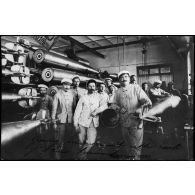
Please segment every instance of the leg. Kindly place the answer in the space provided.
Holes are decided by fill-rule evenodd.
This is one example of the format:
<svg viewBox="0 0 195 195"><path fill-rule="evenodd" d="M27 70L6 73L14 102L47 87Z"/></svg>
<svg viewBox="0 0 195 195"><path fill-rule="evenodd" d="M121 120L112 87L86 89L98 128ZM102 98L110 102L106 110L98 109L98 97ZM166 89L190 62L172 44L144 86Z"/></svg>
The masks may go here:
<svg viewBox="0 0 195 195"><path fill-rule="evenodd" d="M80 157L82 157L79 159L86 160L87 158L87 154L93 146L93 145L95 142L97 134L97 131L93 124L93 121L90 125L90 127L86 129L87 131L87 136L86 145L85 143L81 149Z"/></svg>
<svg viewBox="0 0 195 195"><path fill-rule="evenodd" d="M85 160L86 157L83 152L84 148L83 150L83 145L85 141L86 134L86 130L87 128L83 126L79 125L79 127L80 131L78 135L79 139L79 150L78 159L81 160Z"/></svg>
<svg viewBox="0 0 195 195"><path fill-rule="evenodd" d="M90 150L93 146L94 142L95 143L97 135L97 131L93 124L93 121L90 126L87 130L87 137L86 144L88 145L86 151L86 153L90 151Z"/></svg>
<svg viewBox="0 0 195 195"><path fill-rule="evenodd" d="M139 129L135 128L136 127L132 128L122 127L122 131L125 142L127 149L128 154L130 158L130 159L135 160L140 160L141 151L142 147L143 139L143 128Z"/></svg>
<svg viewBox="0 0 195 195"><path fill-rule="evenodd" d="M58 145L60 150L62 150L64 145L65 133L65 127L66 129L65 124L61 124L63 123L59 124L57 132L58 136L57 141L58 139Z"/></svg>
<svg viewBox="0 0 195 195"><path fill-rule="evenodd" d="M80 125L79 126L80 131L78 135L79 139L79 147L81 147L84 143L86 135L86 127L84 127Z"/></svg>

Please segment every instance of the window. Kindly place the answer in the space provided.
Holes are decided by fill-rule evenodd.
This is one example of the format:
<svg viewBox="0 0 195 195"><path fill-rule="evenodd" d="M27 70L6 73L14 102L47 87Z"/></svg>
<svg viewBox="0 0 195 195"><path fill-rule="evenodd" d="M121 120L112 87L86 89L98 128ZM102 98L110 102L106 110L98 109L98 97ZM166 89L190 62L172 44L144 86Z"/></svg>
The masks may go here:
<svg viewBox="0 0 195 195"><path fill-rule="evenodd" d="M161 67L160 69L160 73L170 73L171 72L170 67Z"/></svg>
<svg viewBox="0 0 195 195"><path fill-rule="evenodd" d="M159 74L159 68L150 68L149 71L150 71L149 74L151 75L155 74Z"/></svg>
<svg viewBox="0 0 195 195"><path fill-rule="evenodd" d="M166 83L166 84L171 81L173 81L173 76L171 68L171 65L165 64L160 64L162 65L157 65L141 66L137 67L137 72L138 84L140 84L140 85L144 82L149 82L150 84L154 84L153 83L156 79L160 79L161 81L165 81Z"/></svg>

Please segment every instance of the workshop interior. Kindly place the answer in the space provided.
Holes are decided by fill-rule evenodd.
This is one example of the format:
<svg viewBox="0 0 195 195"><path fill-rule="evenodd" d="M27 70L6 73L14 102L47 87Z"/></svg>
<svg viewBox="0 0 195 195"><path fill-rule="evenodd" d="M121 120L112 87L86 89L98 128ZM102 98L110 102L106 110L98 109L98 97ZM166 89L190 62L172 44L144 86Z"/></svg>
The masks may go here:
<svg viewBox="0 0 195 195"><path fill-rule="evenodd" d="M189 161L194 160L193 150L194 140L194 121L193 117L194 111L194 36L189 36L117 35L31 35L26 36L14 35L5 36L1 37L1 66L2 70L1 83L1 160L48 160L95 161L125 161L129 160L154 161Z"/></svg>

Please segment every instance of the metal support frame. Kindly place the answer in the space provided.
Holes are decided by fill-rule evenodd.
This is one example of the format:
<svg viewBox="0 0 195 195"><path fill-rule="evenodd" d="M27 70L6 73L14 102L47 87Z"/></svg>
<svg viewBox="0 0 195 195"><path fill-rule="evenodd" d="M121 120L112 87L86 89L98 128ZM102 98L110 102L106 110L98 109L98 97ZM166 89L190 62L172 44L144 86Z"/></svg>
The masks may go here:
<svg viewBox="0 0 195 195"><path fill-rule="evenodd" d="M99 57L104 58L106 57L102 54L98 52L92 48L91 48L76 40L69 36L63 36L65 35L61 36L63 39L68 40L82 48L86 51L88 51L94 54Z"/></svg>
<svg viewBox="0 0 195 195"><path fill-rule="evenodd" d="M141 39L136 41L126 42L125 45L126 46L128 45L141 44L144 42L150 42L159 40L161 37L156 37L158 38L144 39L145 40ZM110 45L98 47L93 48L93 50L97 50L106 49L112 48L119 47L124 45L124 43L120 43L116 44ZM76 51L78 52L76 53L84 52L88 51L85 49L83 50Z"/></svg>

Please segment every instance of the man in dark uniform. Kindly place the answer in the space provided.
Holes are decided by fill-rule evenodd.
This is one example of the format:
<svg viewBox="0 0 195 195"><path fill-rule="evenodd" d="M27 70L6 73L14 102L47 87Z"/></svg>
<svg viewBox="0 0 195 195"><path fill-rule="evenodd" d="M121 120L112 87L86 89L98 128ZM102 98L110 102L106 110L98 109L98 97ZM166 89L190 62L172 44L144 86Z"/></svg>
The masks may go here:
<svg viewBox="0 0 195 195"><path fill-rule="evenodd" d="M72 91L75 97L75 104L73 106L73 114L76 108L76 106L79 100L83 95L87 94L87 90L79 87L80 83L80 77L77 75L75 75L72 80L72 87L71 91Z"/></svg>
<svg viewBox="0 0 195 195"><path fill-rule="evenodd" d="M180 90L175 89L174 87L174 83L173 82L169 82L168 84L167 91L170 95L178 96L181 97L181 95L179 91Z"/></svg>
<svg viewBox="0 0 195 195"><path fill-rule="evenodd" d="M46 85L42 84L41 83L38 87L40 95L40 99L37 100L37 103L35 107L34 108L35 113L33 114L32 119L40 120L41 119L51 119L51 115L53 100L47 93L48 88ZM37 127L37 134L39 146L39 150L38 151L41 156L39 157L46 159L45 152L43 154L44 149L48 147L50 143L50 140L53 139L52 129L51 128L49 124L45 125L47 126L40 125L42 126Z"/></svg>
<svg viewBox="0 0 195 195"><path fill-rule="evenodd" d="M38 86L38 87L40 95L40 99L37 100L37 103L34 108L35 113L33 114L32 119L35 119L36 117L36 120L43 119L50 119L51 117L51 113L53 100L48 94L47 96L47 91L48 87L46 85L42 84L41 84L39 85Z"/></svg>

